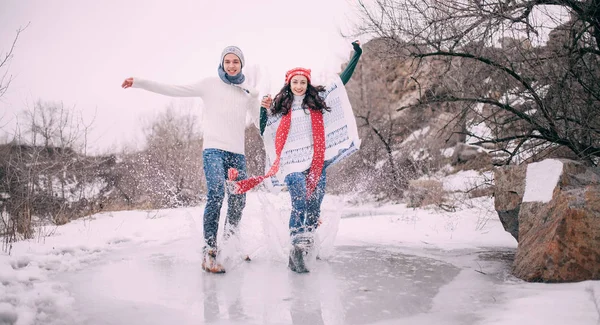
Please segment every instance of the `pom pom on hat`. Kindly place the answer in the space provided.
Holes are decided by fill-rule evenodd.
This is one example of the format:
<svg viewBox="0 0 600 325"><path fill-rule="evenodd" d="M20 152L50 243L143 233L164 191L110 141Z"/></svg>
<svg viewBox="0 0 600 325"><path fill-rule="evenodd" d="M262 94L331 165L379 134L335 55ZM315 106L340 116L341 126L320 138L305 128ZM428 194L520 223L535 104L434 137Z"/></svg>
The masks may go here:
<svg viewBox="0 0 600 325"><path fill-rule="evenodd" d="M304 68L298 67L290 70L286 72L285 79L285 84L289 84L290 80L295 76L297 75L301 75L306 77L308 81L308 83L311 83L311 71L312 70Z"/></svg>
<svg viewBox="0 0 600 325"><path fill-rule="evenodd" d="M221 65L223 65L224 58L226 55L231 53L235 55L240 59L241 66L243 69L244 65L244 57L243 53L239 47L235 46L227 46L223 51L221 55Z"/></svg>

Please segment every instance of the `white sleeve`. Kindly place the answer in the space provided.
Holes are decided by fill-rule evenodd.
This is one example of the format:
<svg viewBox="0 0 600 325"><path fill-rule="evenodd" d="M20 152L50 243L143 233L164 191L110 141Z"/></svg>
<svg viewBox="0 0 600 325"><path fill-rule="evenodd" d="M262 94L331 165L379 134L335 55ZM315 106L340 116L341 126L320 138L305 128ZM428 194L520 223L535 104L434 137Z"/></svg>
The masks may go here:
<svg viewBox="0 0 600 325"><path fill-rule="evenodd" d="M260 127L259 122L260 124L260 102L257 97L252 97L249 101L248 99L247 113L249 120L250 123L255 125L258 130Z"/></svg>
<svg viewBox="0 0 600 325"><path fill-rule="evenodd" d="M203 94L203 90L202 81L193 84L185 85L172 85L166 84L144 79L138 78L134 78L132 88L139 88L156 93L168 96L175 97L201 97Z"/></svg>

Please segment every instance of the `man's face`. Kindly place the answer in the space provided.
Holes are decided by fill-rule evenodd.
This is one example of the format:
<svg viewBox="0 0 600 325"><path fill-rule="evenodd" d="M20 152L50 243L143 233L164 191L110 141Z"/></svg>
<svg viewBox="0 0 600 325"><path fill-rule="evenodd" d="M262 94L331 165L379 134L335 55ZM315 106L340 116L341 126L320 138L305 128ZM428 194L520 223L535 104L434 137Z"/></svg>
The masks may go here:
<svg viewBox="0 0 600 325"><path fill-rule="evenodd" d="M308 81L306 77L301 75L295 75L290 81L290 87L294 95L300 96L305 94L307 89Z"/></svg>
<svg viewBox="0 0 600 325"><path fill-rule="evenodd" d="M234 76L238 74L241 70L241 62L238 56L232 53L229 53L224 57L223 62L223 68L228 75L230 76Z"/></svg>

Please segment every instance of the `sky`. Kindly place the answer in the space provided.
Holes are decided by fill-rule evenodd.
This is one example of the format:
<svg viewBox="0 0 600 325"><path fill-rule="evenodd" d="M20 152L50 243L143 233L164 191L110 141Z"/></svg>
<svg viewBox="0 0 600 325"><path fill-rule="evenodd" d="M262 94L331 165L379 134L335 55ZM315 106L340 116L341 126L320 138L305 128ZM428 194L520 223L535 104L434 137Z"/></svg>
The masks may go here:
<svg viewBox="0 0 600 325"><path fill-rule="evenodd" d="M351 39L345 39L340 32L350 33L355 15L350 0L304 1L259 0L255 1L234 0L223 2L202 0L148 1L87 1L67 0L56 2L38 0L0 1L0 53L6 53L18 28L27 26L20 36L8 72L13 78L9 90L0 100L0 140L11 139L20 112L39 100L46 102L60 102L82 115L84 122L93 124L88 152L102 153L140 142L142 126L170 103L182 106L198 106L197 101L191 103L133 89L124 90L119 87L124 79L131 76L176 84L190 83L215 74L222 49L229 44L238 45L243 51L248 65L244 72L258 71L260 93L275 92L282 86L285 71L297 65L312 68L315 75L338 73L343 62L347 61L352 51Z"/></svg>
<svg viewBox="0 0 600 325"><path fill-rule="evenodd" d="M11 256L0 251L0 323L21 325L40 324L55 325L78 324L275 324L438 324L461 325L566 324L597 325L599 319L600 281L554 284L524 282L510 275L510 260L517 246L516 240L504 230L494 209L493 197L466 199L454 213L433 208L414 208L401 204L364 202L351 205L358 197L326 195L322 208L323 223L317 230L317 247L321 261L309 260L310 274L295 274L287 269L289 198L286 192L278 195L253 191L248 194L247 206L240 224L240 242L221 243L221 254L228 271L222 275L207 274L200 269L202 233L202 206L176 209L104 212L59 226L39 228L36 239L14 243ZM555 188L560 174L556 159L528 167L525 193L543 187ZM473 182L485 182L485 175L468 169L441 179L445 189L456 196ZM548 192L529 199L547 203ZM248 264L240 258L247 253L253 258ZM221 217L220 236L225 222Z"/></svg>

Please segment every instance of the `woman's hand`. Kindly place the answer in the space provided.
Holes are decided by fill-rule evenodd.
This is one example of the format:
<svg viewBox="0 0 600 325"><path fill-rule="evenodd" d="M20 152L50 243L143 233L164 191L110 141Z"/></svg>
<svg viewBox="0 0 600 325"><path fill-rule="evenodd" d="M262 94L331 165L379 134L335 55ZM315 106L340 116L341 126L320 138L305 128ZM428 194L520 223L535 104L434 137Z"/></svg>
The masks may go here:
<svg viewBox="0 0 600 325"><path fill-rule="evenodd" d="M268 108L270 108L273 100L272 99L270 94L263 97L261 101L261 107Z"/></svg>

